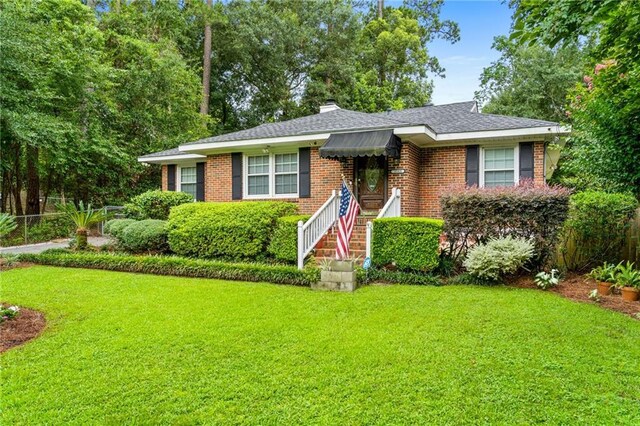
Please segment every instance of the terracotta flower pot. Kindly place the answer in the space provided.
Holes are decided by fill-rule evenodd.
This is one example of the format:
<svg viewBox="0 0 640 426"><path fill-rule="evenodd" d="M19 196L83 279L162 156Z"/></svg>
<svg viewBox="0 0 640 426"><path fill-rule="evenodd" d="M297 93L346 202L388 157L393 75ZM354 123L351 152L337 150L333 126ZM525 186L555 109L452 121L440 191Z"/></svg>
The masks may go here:
<svg viewBox="0 0 640 426"><path fill-rule="evenodd" d="M599 295L603 296L610 295L612 292L612 284L607 282L598 281L597 284L597 291Z"/></svg>
<svg viewBox="0 0 640 426"><path fill-rule="evenodd" d="M632 287L623 287L622 290L622 296L623 300L628 301L636 301L640 300L640 289L639 289Z"/></svg>

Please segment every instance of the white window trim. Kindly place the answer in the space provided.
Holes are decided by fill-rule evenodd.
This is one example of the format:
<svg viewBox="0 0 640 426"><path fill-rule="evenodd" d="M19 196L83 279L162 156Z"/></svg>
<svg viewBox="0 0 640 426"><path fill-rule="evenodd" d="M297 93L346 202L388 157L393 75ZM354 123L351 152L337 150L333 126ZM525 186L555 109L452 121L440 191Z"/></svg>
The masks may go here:
<svg viewBox="0 0 640 426"><path fill-rule="evenodd" d="M480 150L479 179L479 187L485 187L485 150L489 149L514 148L514 179L513 186L518 185L520 180L519 171L520 170L519 163L519 144L510 144L506 145L500 145L482 146ZM503 169L506 170L512 170L510 169Z"/></svg>
<svg viewBox="0 0 640 426"><path fill-rule="evenodd" d="M190 181L189 184L196 184L196 189L197 187L197 166L195 162L191 164L176 165L176 191L178 192L182 192L182 173L181 175L182 168L196 168L196 181L192 183ZM194 201L196 201L196 197L194 194Z"/></svg>
<svg viewBox="0 0 640 426"><path fill-rule="evenodd" d="M280 199L299 198L299 174L300 162L298 150L293 151L289 150L283 151L278 151L266 153L262 152L251 152L243 154L243 199ZM297 182L297 192L288 194L275 194L275 178L276 174L275 169L275 156L280 154L295 154L297 159L297 166L295 171ZM269 171L268 175L269 179L269 194L253 195L249 195L248 186L249 177L248 170L248 158L254 156L262 156L265 155L269 155ZM287 173L277 173L280 174L293 174L293 172L289 172Z"/></svg>

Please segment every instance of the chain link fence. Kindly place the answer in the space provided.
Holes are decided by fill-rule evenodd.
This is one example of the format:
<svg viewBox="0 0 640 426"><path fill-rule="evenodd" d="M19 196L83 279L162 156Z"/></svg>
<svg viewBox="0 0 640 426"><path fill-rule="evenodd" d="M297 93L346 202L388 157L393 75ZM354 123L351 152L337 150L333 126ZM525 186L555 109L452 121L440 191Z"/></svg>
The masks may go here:
<svg viewBox="0 0 640 426"><path fill-rule="evenodd" d="M7 235L0 239L0 247L6 247L24 245L52 241L73 237L75 229L74 225L65 214L56 212L57 213L45 213L37 215L27 215L15 216L17 228ZM104 206L102 209L108 214L110 218L123 216L121 215L122 206ZM103 235L104 221L94 226L89 230L89 235L94 236L99 236Z"/></svg>

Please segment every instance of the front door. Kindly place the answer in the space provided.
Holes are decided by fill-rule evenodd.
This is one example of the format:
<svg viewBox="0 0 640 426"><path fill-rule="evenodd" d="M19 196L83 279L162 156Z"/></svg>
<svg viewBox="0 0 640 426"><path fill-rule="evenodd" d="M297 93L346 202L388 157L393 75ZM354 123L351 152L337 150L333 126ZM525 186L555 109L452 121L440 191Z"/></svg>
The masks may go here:
<svg viewBox="0 0 640 426"><path fill-rule="evenodd" d="M356 170L355 168L357 187L357 195L359 203L364 213L376 213L384 206L386 193L387 166L385 156L372 157L356 157Z"/></svg>

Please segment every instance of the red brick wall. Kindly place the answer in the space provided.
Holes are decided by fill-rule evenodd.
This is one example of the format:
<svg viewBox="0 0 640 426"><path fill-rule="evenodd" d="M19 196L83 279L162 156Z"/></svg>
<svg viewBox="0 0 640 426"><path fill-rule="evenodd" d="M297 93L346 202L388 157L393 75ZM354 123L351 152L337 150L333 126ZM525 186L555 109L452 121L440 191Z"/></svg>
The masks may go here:
<svg viewBox="0 0 640 426"><path fill-rule="evenodd" d="M299 212L305 214L312 214L328 199L331 194L332 190L339 191L341 186L341 177L343 173L348 182L353 181L353 159L348 159L344 166L339 160L329 159L324 159L319 156L319 148L313 147L310 154L311 162L311 197L294 200L299 202Z"/></svg>
<svg viewBox="0 0 640 426"><path fill-rule="evenodd" d="M439 195L449 187L465 184L465 170L466 146L434 148L420 148L410 143L405 143L401 152L401 159L389 159L389 171L396 169L404 169L404 174L388 174L388 194L394 186L402 190L402 215L409 216L440 217ZM318 148L311 148L311 197L307 198L282 200L298 202L300 213L312 214L324 203L334 189L339 191L342 173L350 183L353 179L353 158L344 164L339 161L320 158ZM205 170L205 201L231 201L232 188L231 167L231 154L208 155ZM535 165L534 170L535 182L538 186L544 183L544 142L535 142L534 147L534 155ZM162 189L167 190L167 165L162 165Z"/></svg>
<svg viewBox="0 0 640 426"><path fill-rule="evenodd" d="M231 153L221 154L208 156L205 169L205 201L232 201L232 176Z"/></svg>
<svg viewBox="0 0 640 426"><path fill-rule="evenodd" d="M535 185L542 185L545 183L544 176L544 142L534 142L534 181Z"/></svg>
<svg viewBox="0 0 640 426"><path fill-rule="evenodd" d="M311 148L311 197L296 199L280 199L278 200L298 202L300 213L312 214L327 200L333 189L340 190L341 174L344 174L347 180L352 180L353 172L353 161L351 160L343 167L340 161L319 158L318 148ZM231 154L208 155L205 171L205 201L232 201L232 187ZM166 166L163 166L163 189L166 189Z"/></svg>
<svg viewBox="0 0 640 426"><path fill-rule="evenodd" d="M162 191L167 191L168 183L168 166L164 164L161 167L161 187Z"/></svg>
<svg viewBox="0 0 640 426"><path fill-rule="evenodd" d="M422 150L422 172L420 182L419 180L421 197L419 215L429 217L440 217L440 212L439 197L442 191L453 185L465 185L465 177L466 147L462 146L455 147L427 148Z"/></svg>
<svg viewBox="0 0 640 426"><path fill-rule="evenodd" d="M420 216L421 191L422 187L419 183L423 172L423 167L421 166L422 150L416 146L410 143L405 143L401 149L401 159L390 159L389 164L388 187L388 196L391 196L391 191L394 187L401 190L401 208L403 216ZM390 173L394 169L399 170L403 168L404 172L400 174Z"/></svg>

